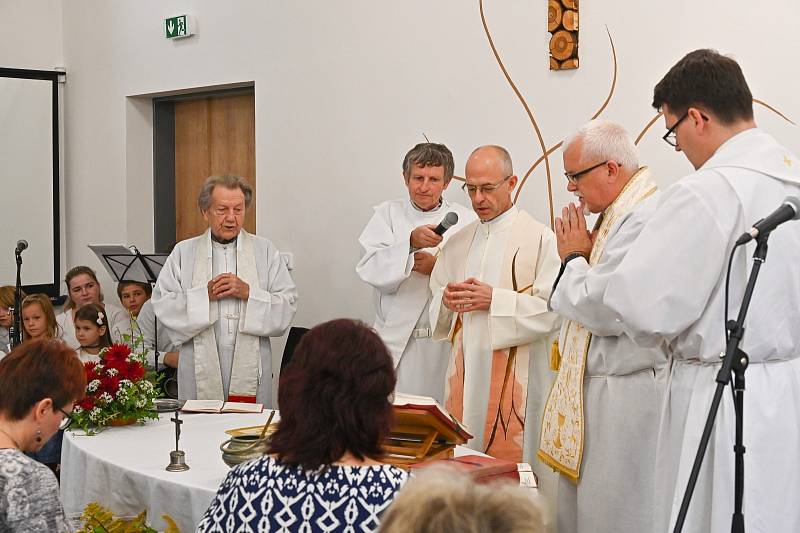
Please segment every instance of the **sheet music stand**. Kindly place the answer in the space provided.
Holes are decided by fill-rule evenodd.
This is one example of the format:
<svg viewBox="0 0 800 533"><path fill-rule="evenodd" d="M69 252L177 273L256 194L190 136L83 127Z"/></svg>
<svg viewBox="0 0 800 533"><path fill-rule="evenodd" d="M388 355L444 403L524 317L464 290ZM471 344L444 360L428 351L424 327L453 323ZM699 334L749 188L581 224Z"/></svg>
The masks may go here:
<svg viewBox="0 0 800 533"><path fill-rule="evenodd" d="M117 283L121 281L136 281L154 285L161 270L169 255L168 253L143 254L134 246L126 247L122 245L87 245L94 252L109 274ZM155 371L158 375L158 318L154 317L155 322L154 357Z"/></svg>

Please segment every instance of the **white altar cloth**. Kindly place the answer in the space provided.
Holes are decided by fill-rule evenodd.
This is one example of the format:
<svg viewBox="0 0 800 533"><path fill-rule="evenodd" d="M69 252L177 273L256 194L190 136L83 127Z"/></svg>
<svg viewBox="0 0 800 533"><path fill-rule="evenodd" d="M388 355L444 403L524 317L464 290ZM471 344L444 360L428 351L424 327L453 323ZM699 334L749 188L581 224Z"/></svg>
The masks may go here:
<svg viewBox="0 0 800 533"><path fill-rule="evenodd" d="M177 473L167 472L165 468L169 462L169 453L175 446L174 423L169 420L173 413L163 413L158 421L148 421L145 426L135 425L107 429L95 436L85 436L81 431L65 432L62 449L61 496L67 516L79 515L88 503L96 502L109 508L116 514L123 516L136 515L147 508L149 523L158 530L166 529L166 524L160 516L166 513L173 518L182 532L194 531L230 468L223 462L219 447L229 436L223 432L228 429L264 424L269 416L269 409L260 414L213 414L181 413L179 418L185 422L181 426L180 448L186 452L186 461L191 470Z"/></svg>
<svg viewBox="0 0 800 533"><path fill-rule="evenodd" d="M94 436L86 436L80 431L64 433L61 463L61 497L67 516L80 515L87 503L96 502L107 507L119 516L135 516L146 508L149 523L158 530L166 529L166 524L160 515L167 514L174 519L182 533L194 532L229 470L228 466L223 462L219 445L229 438L224 430L265 424L270 411L266 408L262 414L227 414L181 413L179 418L185 422L181 426L180 449L184 450L190 470L177 473L167 472L165 468L169 462L169 452L175 448L174 423L170 421L173 413L163 413L158 421L148 421L145 426L137 425L109 428ZM456 456L480 453L458 445L455 451Z"/></svg>

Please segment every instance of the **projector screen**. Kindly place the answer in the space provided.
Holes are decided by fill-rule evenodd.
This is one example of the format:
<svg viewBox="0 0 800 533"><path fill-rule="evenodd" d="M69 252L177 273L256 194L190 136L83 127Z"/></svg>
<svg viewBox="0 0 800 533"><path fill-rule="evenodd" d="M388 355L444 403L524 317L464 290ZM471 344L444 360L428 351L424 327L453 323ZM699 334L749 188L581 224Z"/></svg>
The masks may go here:
<svg viewBox="0 0 800 533"><path fill-rule="evenodd" d="M44 292L53 297L59 296L60 262L58 128L58 75L63 73L0 68L0 189L0 225L0 285L14 285L16 278L15 248L20 239L28 241L28 248L23 253L22 283L27 293Z"/></svg>

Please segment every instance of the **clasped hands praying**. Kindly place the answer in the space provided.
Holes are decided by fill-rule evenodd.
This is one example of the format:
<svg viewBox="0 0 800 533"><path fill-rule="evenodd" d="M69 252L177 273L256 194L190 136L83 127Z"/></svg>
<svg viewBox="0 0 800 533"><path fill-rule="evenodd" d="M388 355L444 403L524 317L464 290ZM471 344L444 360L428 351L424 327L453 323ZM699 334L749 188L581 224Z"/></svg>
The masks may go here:
<svg viewBox="0 0 800 533"><path fill-rule="evenodd" d="M214 301L225 298L236 298L246 300L249 298L249 285L234 274L232 273L222 273L210 280L207 284L209 300Z"/></svg>
<svg viewBox="0 0 800 533"><path fill-rule="evenodd" d="M594 243L595 235L587 230L586 221L585 217L582 211L576 208L575 203L571 203L562 209L562 217L555 219L555 233L557 240L557 246L559 255L562 261L569 255L573 253L578 253L588 260Z"/></svg>
<svg viewBox="0 0 800 533"><path fill-rule="evenodd" d="M463 313L482 310L489 310L491 306L493 287L473 277L471 277L459 283L451 282L446 285L442 299L443 305L448 309L455 312Z"/></svg>

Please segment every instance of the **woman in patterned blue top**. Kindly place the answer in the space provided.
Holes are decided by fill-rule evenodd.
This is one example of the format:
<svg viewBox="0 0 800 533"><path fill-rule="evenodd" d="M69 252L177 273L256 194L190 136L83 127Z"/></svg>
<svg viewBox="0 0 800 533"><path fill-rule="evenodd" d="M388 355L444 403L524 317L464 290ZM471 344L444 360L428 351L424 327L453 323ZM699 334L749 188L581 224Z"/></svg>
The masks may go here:
<svg viewBox="0 0 800 533"><path fill-rule="evenodd" d="M378 335L358 321L340 319L319 325L302 337L291 363L281 376L278 397L281 419L271 439L267 456L238 466L229 473L198 527L198 532L357 532L377 531L381 516L408 477L400 468L381 463L381 442L391 428L392 408L389 398L396 381L392 359Z"/></svg>

